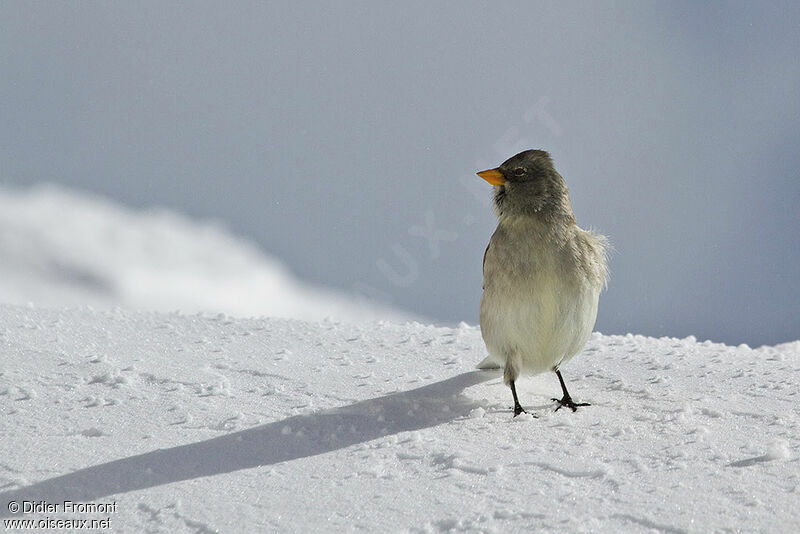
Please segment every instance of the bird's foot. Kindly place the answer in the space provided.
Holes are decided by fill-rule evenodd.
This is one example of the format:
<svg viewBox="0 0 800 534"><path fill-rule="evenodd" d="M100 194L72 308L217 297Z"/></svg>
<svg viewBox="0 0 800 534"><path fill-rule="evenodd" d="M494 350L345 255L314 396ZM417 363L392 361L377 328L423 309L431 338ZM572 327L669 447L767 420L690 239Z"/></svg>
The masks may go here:
<svg viewBox="0 0 800 534"><path fill-rule="evenodd" d="M538 418L538 416L529 412L528 412L519 404L515 404L514 408L513 409L514 413L513 417L516 417L523 413L529 415L534 418Z"/></svg>
<svg viewBox="0 0 800 534"><path fill-rule="evenodd" d="M563 407L567 407L571 409L574 413L578 407L587 406L591 406L591 403L575 403L570 395L566 395L561 399L552 398L551 400L556 401L558 405L555 410L556 411Z"/></svg>

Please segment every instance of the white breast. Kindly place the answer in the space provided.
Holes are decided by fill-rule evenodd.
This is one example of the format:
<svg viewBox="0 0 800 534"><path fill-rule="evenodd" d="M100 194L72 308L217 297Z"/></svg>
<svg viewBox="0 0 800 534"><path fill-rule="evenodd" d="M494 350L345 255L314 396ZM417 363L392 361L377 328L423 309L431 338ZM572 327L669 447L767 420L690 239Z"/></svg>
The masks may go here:
<svg viewBox="0 0 800 534"><path fill-rule="evenodd" d="M575 259L574 249L575 243L557 244L537 233L534 229L506 228L498 227L488 249L484 266L484 293L481 301L480 316L482 334L491 358L501 366L512 356L520 359L523 373L534 374L552 370L579 352L591 334L596 318L599 293L602 286L585 273Z"/></svg>

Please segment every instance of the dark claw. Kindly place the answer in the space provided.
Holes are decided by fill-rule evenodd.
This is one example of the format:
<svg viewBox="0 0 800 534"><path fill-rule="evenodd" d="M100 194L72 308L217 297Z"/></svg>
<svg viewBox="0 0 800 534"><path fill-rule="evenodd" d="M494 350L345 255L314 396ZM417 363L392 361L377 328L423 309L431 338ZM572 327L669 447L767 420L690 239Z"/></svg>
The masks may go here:
<svg viewBox="0 0 800 534"><path fill-rule="evenodd" d="M538 418L538 416L523 409L521 405L517 404L514 408L514 413L513 417L515 417L523 413L527 414L534 418Z"/></svg>
<svg viewBox="0 0 800 534"><path fill-rule="evenodd" d="M511 389L514 401L514 418L522 413L529 413L524 410L519 402L516 390L514 381L512 379L509 384ZM537 416L532 416L535 417Z"/></svg>
<svg viewBox="0 0 800 534"><path fill-rule="evenodd" d="M577 408L581 406L590 406L590 403L575 403L568 392L565 383L561 374L559 370L555 368L555 372L558 378L564 395L561 399L554 398L551 400L558 402L558 407L557 405L555 412L559 409L564 406L571 408L573 412L577 411Z"/></svg>
<svg viewBox="0 0 800 534"><path fill-rule="evenodd" d="M591 403L575 403L570 396L566 396L561 399L553 398L550 400L557 401L558 405L555 410L556 411L563 407L567 407L571 409L574 413L578 407L587 406L591 406Z"/></svg>

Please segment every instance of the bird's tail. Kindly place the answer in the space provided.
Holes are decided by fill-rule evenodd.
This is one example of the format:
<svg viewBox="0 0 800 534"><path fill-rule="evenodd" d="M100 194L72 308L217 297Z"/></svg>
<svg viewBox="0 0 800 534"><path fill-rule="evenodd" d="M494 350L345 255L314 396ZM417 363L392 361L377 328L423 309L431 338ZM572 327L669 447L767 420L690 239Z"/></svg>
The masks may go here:
<svg viewBox="0 0 800 534"><path fill-rule="evenodd" d="M503 367L503 364L497 359L494 356L490 355L475 366L479 369L499 369Z"/></svg>

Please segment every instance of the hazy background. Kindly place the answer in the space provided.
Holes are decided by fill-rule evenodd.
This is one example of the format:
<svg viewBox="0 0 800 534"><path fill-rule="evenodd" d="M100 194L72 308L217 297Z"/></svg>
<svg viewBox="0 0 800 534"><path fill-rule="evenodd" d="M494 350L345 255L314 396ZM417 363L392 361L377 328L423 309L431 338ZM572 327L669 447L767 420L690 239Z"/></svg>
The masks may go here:
<svg viewBox="0 0 800 534"><path fill-rule="evenodd" d="M337 2L235 2L230 5L196 2L0 2L0 184L15 186L53 182L106 195L133 207L166 206L196 217L222 219L231 230L250 237L307 281L371 296L441 323L477 320L483 250L495 224L488 203L490 187L473 174L527 148L549 149L569 186L579 223L609 234L616 248L609 291L602 296L597 328L601 332L683 336L754 345L800 339L800 219L797 208L800 192L800 4L795 2L634 3Z"/></svg>

